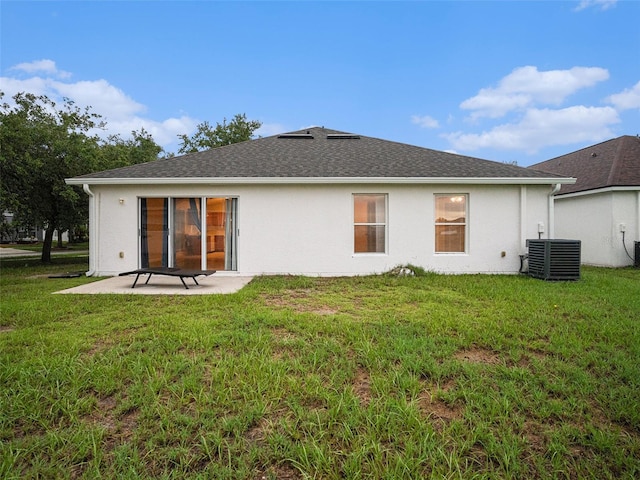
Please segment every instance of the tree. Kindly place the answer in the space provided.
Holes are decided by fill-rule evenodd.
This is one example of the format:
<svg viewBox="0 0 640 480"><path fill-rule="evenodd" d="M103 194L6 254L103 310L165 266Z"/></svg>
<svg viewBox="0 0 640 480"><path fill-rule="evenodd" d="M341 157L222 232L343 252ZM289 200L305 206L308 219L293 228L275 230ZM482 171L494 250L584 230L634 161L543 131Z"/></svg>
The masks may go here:
<svg viewBox="0 0 640 480"><path fill-rule="evenodd" d="M143 127L140 132L134 130L131 133L131 139L124 140L118 135L112 135L108 137L107 141L102 143L100 148L99 165L99 170L104 170L122 167L156 160L163 150L159 145L157 145L149 133Z"/></svg>
<svg viewBox="0 0 640 480"><path fill-rule="evenodd" d="M181 145L179 149L179 154L192 153L217 147L245 141L252 139L254 132L263 125L260 121L248 120L245 114L236 114L228 124L225 117L222 124L216 123L215 129L206 121L198 124L196 133L190 137L185 134L178 136L181 140Z"/></svg>
<svg viewBox="0 0 640 480"><path fill-rule="evenodd" d="M88 133L91 129L104 127L101 116L91 112L89 107L80 110L70 99L65 99L61 109L49 98L28 93L19 93L14 96L15 107L4 103L0 106L0 209L12 211L17 218L40 224L46 229L41 258L42 262L48 263L51 259L51 249L54 229L60 233L80 225L86 225L88 217L88 204L86 196L79 187L67 185L64 179L95 171L148 161L155 160L161 149L146 131L132 132L133 139L125 142L117 136L112 136L105 142Z"/></svg>
<svg viewBox="0 0 640 480"><path fill-rule="evenodd" d="M92 171L92 161L96 158L97 138L87 135L89 129L102 126L99 115L77 108L72 101L65 99L63 107L58 110L55 103L46 97L27 93L19 93L14 96L15 106L11 107L5 102L0 108L0 193L3 200L0 207L14 212L21 218L28 218L46 229L41 258L43 262L50 262L50 254L54 230L59 227L63 217L72 215L77 209L81 194L76 187L66 185L64 178Z"/></svg>

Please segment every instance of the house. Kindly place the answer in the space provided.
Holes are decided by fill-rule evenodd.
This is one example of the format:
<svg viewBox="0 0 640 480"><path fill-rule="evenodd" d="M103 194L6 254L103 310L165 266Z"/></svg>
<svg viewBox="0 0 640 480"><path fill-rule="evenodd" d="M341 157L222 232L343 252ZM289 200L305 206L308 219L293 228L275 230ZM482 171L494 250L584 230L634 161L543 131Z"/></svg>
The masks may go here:
<svg viewBox="0 0 640 480"><path fill-rule="evenodd" d="M553 236L553 193L558 186L576 181L565 176L328 129L315 127L166 159L70 178L68 184L82 185L90 200L90 275L106 276L141 267L168 266L216 270L230 274L295 274L328 276L369 274L388 271L399 265L411 264L433 271L453 273L518 273L527 238L539 238L542 224L548 226L544 235Z"/></svg>
<svg viewBox="0 0 640 480"><path fill-rule="evenodd" d="M0 218L0 243L35 243L43 241L47 231L37 226L26 226L20 223L15 223L15 214L5 209ZM69 242L69 231L62 232L62 242ZM53 237L53 241L58 241L59 230L54 230Z"/></svg>
<svg viewBox="0 0 640 480"><path fill-rule="evenodd" d="M555 233L557 238L568 238L582 240L582 263L603 266L618 267L634 264L635 241L640 241L640 138L633 136L622 136L592 146L533 165L529 168L578 178L574 184L563 184L555 197Z"/></svg>

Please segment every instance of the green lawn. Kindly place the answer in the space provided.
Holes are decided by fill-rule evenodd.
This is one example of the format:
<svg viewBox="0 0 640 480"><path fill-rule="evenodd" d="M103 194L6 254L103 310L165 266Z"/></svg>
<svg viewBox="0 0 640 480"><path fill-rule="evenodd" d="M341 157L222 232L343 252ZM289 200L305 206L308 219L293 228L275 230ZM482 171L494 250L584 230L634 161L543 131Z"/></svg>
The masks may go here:
<svg viewBox="0 0 640 480"><path fill-rule="evenodd" d="M274 277L258 278L237 294L225 296L50 295L55 291L94 280L85 278L49 279L46 274L86 269L86 258L57 258L54 266L40 267L34 259L1 262L0 376L0 478L236 478L240 479L477 478L638 478L640 474L640 270L584 268L581 281L552 283L521 276L449 276L329 278Z"/></svg>

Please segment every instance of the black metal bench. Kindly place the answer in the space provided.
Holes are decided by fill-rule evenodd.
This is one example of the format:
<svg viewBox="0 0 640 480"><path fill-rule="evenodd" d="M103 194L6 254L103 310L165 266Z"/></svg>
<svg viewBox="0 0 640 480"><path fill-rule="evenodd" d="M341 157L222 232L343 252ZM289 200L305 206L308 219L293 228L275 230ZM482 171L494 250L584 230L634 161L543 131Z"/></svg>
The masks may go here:
<svg viewBox="0 0 640 480"><path fill-rule="evenodd" d="M136 274L136 278L131 288L135 288L140 276L146 274L148 275L145 285L149 283L149 281L153 275L161 275L179 277L182 283L187 290L189 288L184 280L186 278L192 278L196 285L200 285L195 277L202 276L208 276L216 273L216 270L192 270L176 268L162 267L154 267L152 268L143 268L127 272L120 273L119 276L123 276Z"/></svg>

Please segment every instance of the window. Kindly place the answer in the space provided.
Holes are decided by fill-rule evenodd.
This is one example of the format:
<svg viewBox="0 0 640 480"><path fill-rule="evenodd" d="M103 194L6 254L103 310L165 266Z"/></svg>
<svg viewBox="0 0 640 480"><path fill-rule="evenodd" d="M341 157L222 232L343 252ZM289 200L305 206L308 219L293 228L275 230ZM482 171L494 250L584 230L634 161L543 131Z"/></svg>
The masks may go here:
<svg viewBox="0 0 640 480"><path fill-rule="evenodd" d="M386 253L386 195L382 194L354 194L354 253Z"/></svg>
<svg viewBox="0 0 640 480"><path fill-rule="evenodd" d="M467 195L463 194L436 194L435 199L435 253L464 253L466 249L467 225Z"/></svg>

